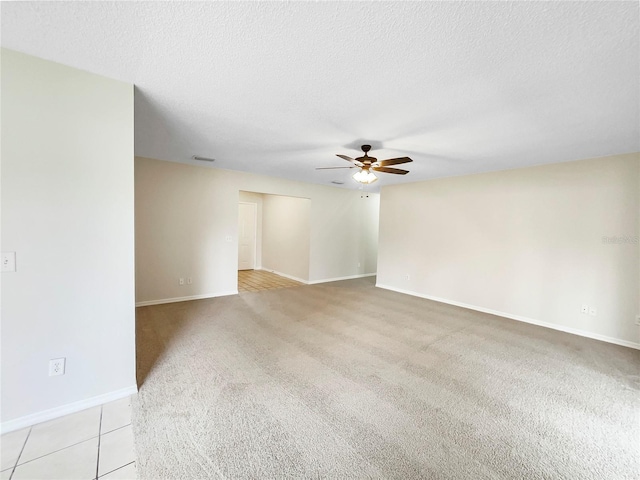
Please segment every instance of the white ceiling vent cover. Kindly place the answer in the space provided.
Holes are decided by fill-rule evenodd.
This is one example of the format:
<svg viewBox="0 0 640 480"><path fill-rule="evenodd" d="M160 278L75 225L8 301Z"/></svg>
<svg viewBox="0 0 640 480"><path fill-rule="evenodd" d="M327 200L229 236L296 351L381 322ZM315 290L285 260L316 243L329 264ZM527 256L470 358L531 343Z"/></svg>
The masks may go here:
<svg viewBox="0 0 640 480"><path fill-rule="evenodd" d="M194 154L191 158L195 160L211 162L214 162L215 160L216 159L201 156L195 155Z"/></svg>

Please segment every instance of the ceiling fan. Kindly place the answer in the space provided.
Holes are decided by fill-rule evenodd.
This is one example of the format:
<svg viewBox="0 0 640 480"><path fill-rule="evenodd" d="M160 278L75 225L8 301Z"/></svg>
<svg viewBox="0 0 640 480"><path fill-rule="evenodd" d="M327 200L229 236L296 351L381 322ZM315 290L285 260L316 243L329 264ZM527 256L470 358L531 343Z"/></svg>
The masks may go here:
<svg viewBox="0 0 640 480"><path fill-rule="evenodd" d="M354 164L353 166L343 167L317 167L316 170L325 169L360 168L360 170L353 175L353 178L360 183L369 184L378 180L373 171L385 173L404 175L409 171L396 168L390 168L387 166L412 162L412 159L408 157L400 157L379 161L374 157L369 157L368 153L371 149L371 145L362 145L361 148L365 155L354 159L345 155L337 154L337 156Z"/></svg>

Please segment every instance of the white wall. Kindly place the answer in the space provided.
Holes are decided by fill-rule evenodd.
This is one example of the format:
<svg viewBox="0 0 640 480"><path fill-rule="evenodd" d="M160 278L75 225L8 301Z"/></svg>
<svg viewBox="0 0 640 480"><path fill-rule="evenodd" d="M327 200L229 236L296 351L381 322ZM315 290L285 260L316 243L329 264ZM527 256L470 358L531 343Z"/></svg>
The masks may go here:
<svg viewBox="0 0 640 480"><path fill-rule="evenodd" d="M462 177L442 179L405 185L384 187L381 194L380 235L377 282L381 286L486 309L625 344L638 344L638 328L634 323L639 304L639 249L637 243L604 244L602 237L623 236L638 237L640 221L639 194L640 154L618 156ZM597 317L580 314L581 304L597 307Z"/></svg>
<svg viewBox="0 0 640 480"><path fill-rule="evenodd" d="M237 293L237 236L239 191L310 198L310 227L309 282L359 275L375 273L377 237L363 241L363 219L377 217L377 194L363 200L357 191L328 187L240 172L141 158L136 158L135 166L136 200L136 302L149 303L172 299L202 297ZM177 279L192 276L193 284L180 286ZM371 236L375 229L369 228L365 231Z"/></svg>
<svg viewBox="0 0 640 480"><path fill-rule="evenodd" d="M361 267L366 271L377 272L377 266L379 226L380 194L371 194L361 193L361 204L362 208L359 216L361 237L359 241L361 246L361 252L360 261Z"/></svg>
<svg viewBox="0 0 640 480"><path fill-rule="evenodd" d="M307 196L312 199L311 210L311 238L310 283L353 274L341 272L376 273L377 265L379 201L380 196L376 194L364 195L357 191L347 191L340 189L332 189L341 193L327 196Z"/></svg>
<svg viewBox="0 0 640 480"><path fill-rule="evenodd" d="M262 260L264 269L283 274L305 282L309 280L310 222L311 203L309 199L275 195L263 195L263 234L262 238L263 252Z"/></svg>
<svg viewBox="0 0 640 480"><path fill-rule="evenodd" d="M17 251L17 273L3 272L1 289L2 429L6 431L135 391L133 127L133 86L19 53L2 49L2 251ZM59 357L67 357L67 367L65 376L48 377L48 361Z"/></svg>

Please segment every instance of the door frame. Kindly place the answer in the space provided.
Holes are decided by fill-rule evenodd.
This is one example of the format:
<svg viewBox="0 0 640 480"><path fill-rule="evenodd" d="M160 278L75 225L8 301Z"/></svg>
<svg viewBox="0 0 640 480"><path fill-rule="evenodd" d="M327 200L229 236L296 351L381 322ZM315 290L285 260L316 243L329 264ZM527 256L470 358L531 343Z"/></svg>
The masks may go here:
<svg viewBox="0 0 640 480"><path fill-rule="evenodd" d="M257 203L253 202L249 202L239 201L238 204L251 205L253 206L253 216L254 226L253 233L254 231L253 248L253 265L251 269L254 270L256 269L257 259L257 226L258 228L257 221ZM239 247L240 239L240 235L238 235L238 259L239 257L240 250ZM239 220L240 207L238 207L238 214L237 216ZM236 270L239 271L239 269Z"/></svg>

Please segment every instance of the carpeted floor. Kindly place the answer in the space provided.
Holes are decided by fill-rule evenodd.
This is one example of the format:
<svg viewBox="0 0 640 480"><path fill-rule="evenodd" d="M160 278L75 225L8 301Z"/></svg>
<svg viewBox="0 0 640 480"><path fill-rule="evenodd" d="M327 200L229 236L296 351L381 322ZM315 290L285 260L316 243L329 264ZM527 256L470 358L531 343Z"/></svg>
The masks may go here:
<svg viewBox="0 0 640 480"><path fill-rule="evenodd" d="M372 278L250 293L228 297L138 308L137 326L139 393L133 402L133 422L140 479L276 479L280 478L515 479L638 479L640 438L639 393L640 352L629 349L464 309L374 288Z"/></svg>

